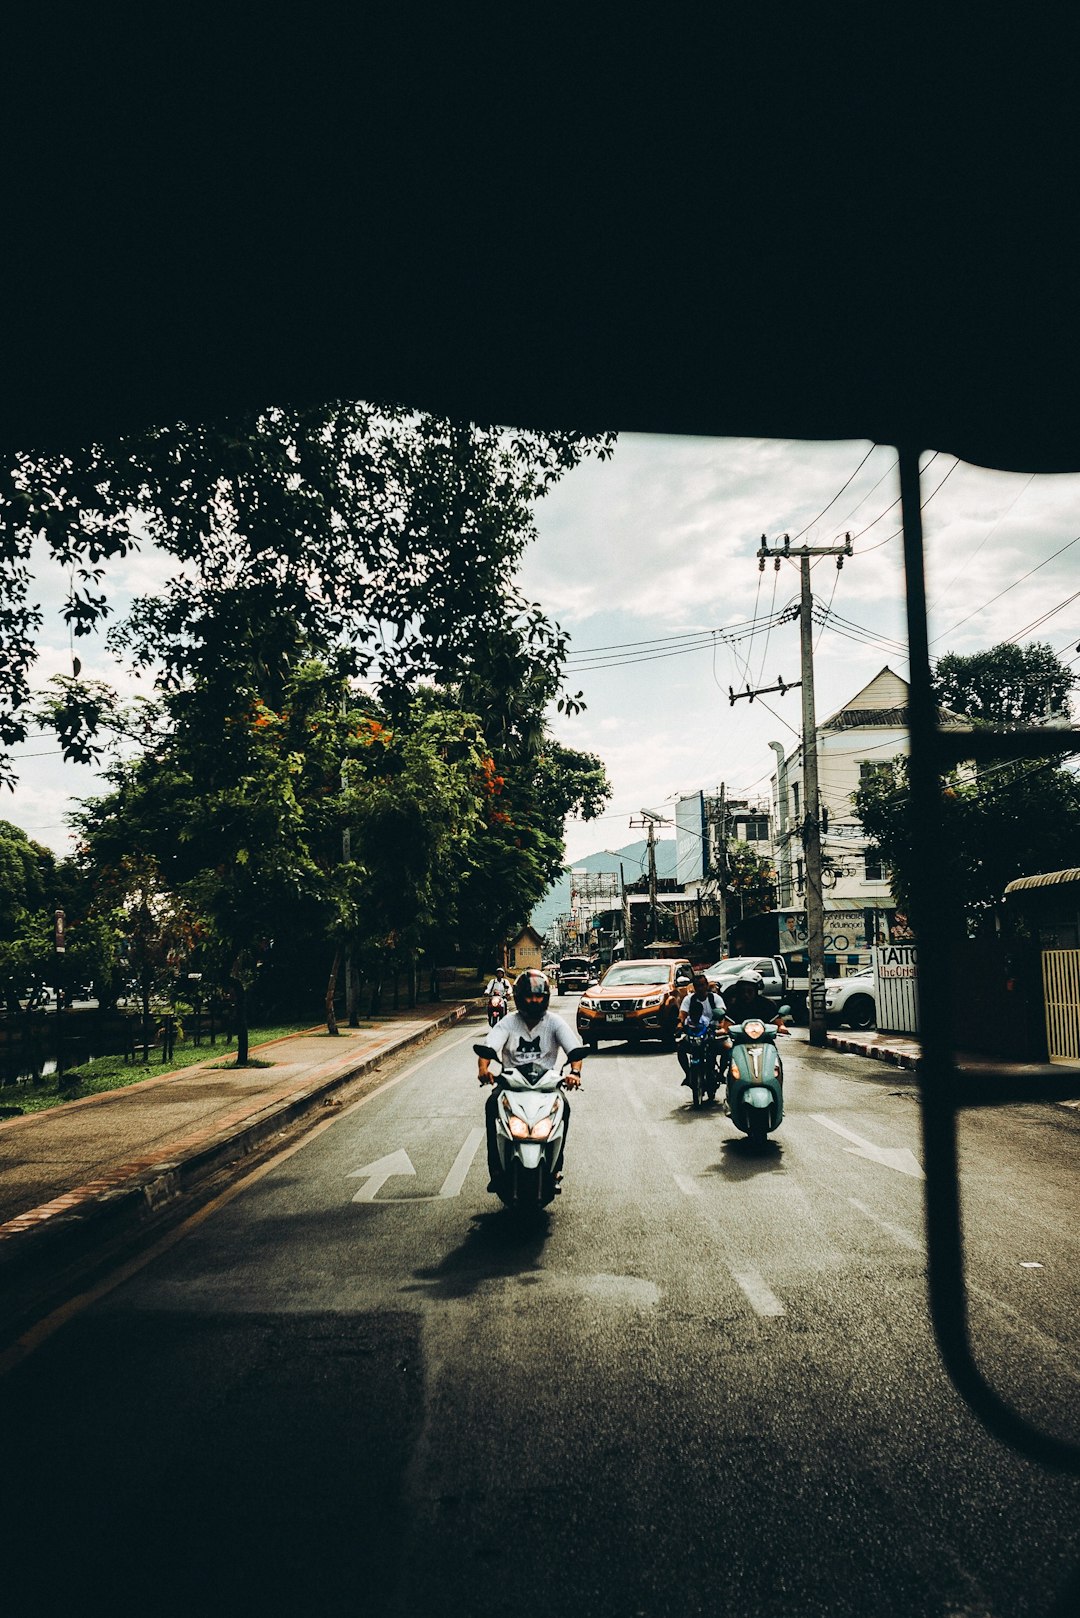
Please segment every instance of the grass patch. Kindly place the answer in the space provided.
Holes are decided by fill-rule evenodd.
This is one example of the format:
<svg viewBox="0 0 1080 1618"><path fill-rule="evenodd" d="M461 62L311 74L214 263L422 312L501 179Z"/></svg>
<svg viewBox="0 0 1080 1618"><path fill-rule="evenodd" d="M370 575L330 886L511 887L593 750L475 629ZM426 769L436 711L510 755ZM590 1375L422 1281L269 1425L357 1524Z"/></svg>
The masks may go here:
<svg viewBox="0 0 1080 1618"><path fill-rule="evenodd" d="M0 1109L18 1108L26 1114L48 1110L70 1100L120 1089L142 1080L222 1057L213 1064L220 1068L235 1067L236 1041L220 1041L213 1047L205 1040L198 1046L187 1039L176 1043L172 1060L162 1065L159 1052L151 1048L151 1060L146 1065L139 1059L132 1063L125 1062L122 1056L104 1056L65 1072L61 1090L54 1073L37 1086L28 1081L0 1087ZM313 1027L310 1022L254 1027L249 1031L249 1042L252 1047ZM270 1062L254 1058L247 1065L272 1066Z"/></svg>

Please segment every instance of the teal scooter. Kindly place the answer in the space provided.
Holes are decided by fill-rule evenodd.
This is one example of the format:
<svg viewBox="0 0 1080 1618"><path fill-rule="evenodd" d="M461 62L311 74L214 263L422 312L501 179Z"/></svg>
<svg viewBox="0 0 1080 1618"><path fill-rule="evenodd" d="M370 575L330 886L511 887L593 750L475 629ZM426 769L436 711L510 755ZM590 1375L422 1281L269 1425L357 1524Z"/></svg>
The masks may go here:
<svg viewBox="0 0 1080 1618"><path fill-rule="evenodd" d="M728 1030L731 1049L727 1081L727 1101L731 1121L756 1145L762 1145L782 1121L784 1109L783 1066L775 1044L780 1028L757 1018L750 1018L741 1023L731 1025ZM790 1008L781 1006L778 1016L790 1016Z"/></svg>

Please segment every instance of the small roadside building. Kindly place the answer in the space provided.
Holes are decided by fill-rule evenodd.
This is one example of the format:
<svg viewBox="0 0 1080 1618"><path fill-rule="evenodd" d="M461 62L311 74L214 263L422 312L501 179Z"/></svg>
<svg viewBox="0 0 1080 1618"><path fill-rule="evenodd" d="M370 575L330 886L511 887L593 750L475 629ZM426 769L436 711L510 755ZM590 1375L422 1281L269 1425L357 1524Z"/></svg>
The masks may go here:
<svg viewBox="0 0 1080 1618"><path fill-rule="evenodd" d="M507 970L516 973L532 968L541 969L543 960L542 947L544 938L530 925L526 925L517 935L504 945L504 964Z"/></svg>
<svg viewBox="0 0 1080 1618"><path fill-rule="evenodd" d="M1080 1063L1080 867L1021 877L1010 882L1005 889L1006 931L1019 1012L1026 1025L1029 1046L1036 1058L1069 1065Z"/></svg>

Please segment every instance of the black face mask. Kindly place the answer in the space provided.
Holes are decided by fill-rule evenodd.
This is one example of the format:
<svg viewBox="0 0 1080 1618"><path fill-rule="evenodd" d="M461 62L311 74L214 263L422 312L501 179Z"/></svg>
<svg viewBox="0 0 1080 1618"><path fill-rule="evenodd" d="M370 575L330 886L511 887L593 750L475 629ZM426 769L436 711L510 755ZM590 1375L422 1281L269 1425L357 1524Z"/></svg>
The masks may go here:
<svg viewBox="0 0 1080 1618"><path fill-rule="evenodd" d="M526 1000L521 1009L521 1015L530 1029L536 1026L544 1014L544 1008L542 1004L531 1004Z"/></svg>

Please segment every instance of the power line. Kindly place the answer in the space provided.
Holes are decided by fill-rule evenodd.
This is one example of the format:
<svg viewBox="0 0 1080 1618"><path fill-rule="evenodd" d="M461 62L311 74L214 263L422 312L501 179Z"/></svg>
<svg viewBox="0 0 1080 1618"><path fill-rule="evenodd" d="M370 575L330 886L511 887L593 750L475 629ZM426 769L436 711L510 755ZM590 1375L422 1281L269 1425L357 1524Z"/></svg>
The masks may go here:
<svg viewBox="0 0 1080 1618"><path fill-rule="evenodd" d="M876 442L871 444L870 448L863 457L856 468L823 510L792 538L793 543L807 533L828 511L836 502L849 486L878 446Z"/></svg>
<svg viewBox="0 0 1080 1618"><path fill-rule="evenodd" d="M967 614L947 629L932 639L930 645L936 643L976 616L1058 557L1080 542L1080 534L1046 558L981 605Z"/></svg>
<svg viewBox="0 0 1080 1618"><path fill-rule="evenodd" d="M665 636L658 636L622 643L613 643L571 650L568 654L568 660L598 656L624 651L632 651L643 648L650 649L682 641L698 640L704 637L753 634L758 627L765 627L755 617L737 622L724 628L712 627L703 630L678 632Z"/></svg>

